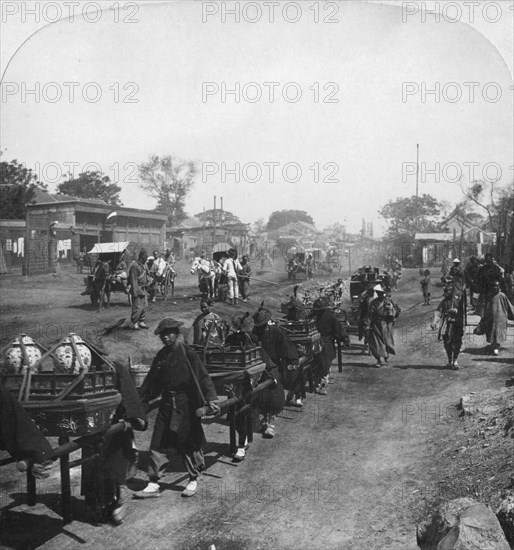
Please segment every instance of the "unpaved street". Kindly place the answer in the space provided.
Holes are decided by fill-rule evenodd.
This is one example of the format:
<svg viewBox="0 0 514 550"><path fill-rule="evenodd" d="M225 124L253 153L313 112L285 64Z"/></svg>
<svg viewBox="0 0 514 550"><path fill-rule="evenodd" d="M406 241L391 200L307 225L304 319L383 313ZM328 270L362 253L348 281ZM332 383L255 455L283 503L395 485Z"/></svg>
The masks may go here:
<svg viewBox="0 0 514 550"><path fill-rule="evenodd" d="M513 375L513 327L509 326L509 350L502 350L500 359L481 354L486 339L467 334L459 362L462 368L457 372L443 369L446 362L443 348L428 327L442 289L434 288L434 306L422 307L418 270L407 270L394 297L403 310L396 326L397 355L388 368L374 369L372 357L361 355L361 348L353 336L351 349L345 350L343 373L338 373L335 361L328 396L308 395L302 410L288 408L280 415L275 440L263 440L257 433L244 462L234 465L228 455L228 427L219 423L206 425L208 469L196 498L180 498L185 478L179 460L165 477L161 498L129 502L129 515L122 526L93 525L79 497L79 471L73 470L75 521L64 527L59 519L58 474L40 486L38 506L30 508L23 503L23 477L11 466L0 469L2 519L0 541L3 548L88 549L207 549L214 543L217 550L266 549L410 550L416 548L415 522L444 474L438 467L442 439L467 420L458 418L457 404L462 394L503 386L506 378ZM122 296L114 295L111 309L100 314L90 308L80 295L80 275L63 274L59 277L46 276L39 281L5 280L2 292L2 346L20 330L21 323L40 331L40 342L48 344L75 323L78 329L94 331L111 325L129 313ZM103 339L114 357L124 359L131 355L134 362L148 362L160 345L152 331L119 331ZM191 323L199 302L189 299L193 292L192 279L185 275L177 282L176 305L160 302L153 304L148 318L152 330L163 316L170 315ZM253 310L263 297L277 310L278 303L289 296L292 288L283 283L281 287L254 286ZM136 436L140 452L140 469L129 485L135 491L145 486L145 454L151 431ZM239 309L219 304L216 310L222 315ZM281 279L284 273L269 273L265 276Z"/></svg>

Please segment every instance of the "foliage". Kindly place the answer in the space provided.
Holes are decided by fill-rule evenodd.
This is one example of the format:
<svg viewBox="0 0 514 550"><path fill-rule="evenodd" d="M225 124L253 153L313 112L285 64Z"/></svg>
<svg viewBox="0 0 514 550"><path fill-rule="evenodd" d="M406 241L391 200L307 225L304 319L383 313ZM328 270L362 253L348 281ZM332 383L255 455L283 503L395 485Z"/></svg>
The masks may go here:
<svg viewBox="0 0 514 550"><path fill-rule="evenodd" d="M314 225L314 222L311 216L304 211L296 210L283 210L281 211L274 211L270 216L267 226L268 231L277 229L294 222L305 222Z"/></svg>
<svg viewBox="0 0 514 550"><path fill-rule="evenodd" d="M139 174L141 181L140 185L150 196L157 200L157 211L165 213L168 217L168 225L177 224L186 219L187 215L184 210L185 200L193 185L197 172L197 167L193 161L178 160L173 154L161 157L153 154L146 163L142 163L139 168Z"/></svg>
<svg viewBox="0 0 514 550"><path fill-rule="evenodd" d="M264 219L265 218L258 218L252 225L252 230L256 233L260 234L266 231L266 223Z"/></svg>
<svg viewBox="0 0 514 550"><path fill-rule="evenodd" d="M389 222L389 235L392 236L403 234L408 234L413 235L417 232L430 232L436 230L436 217L440 215L441 205L433 196L426 194L420 196L402 197L393 201L389 201L378 213Z"/></svg>
<svg viewBox="0 0 514 550"><path fill-rule="evenodd" d="M59 184L57 187L58 194L68 195L86 199L98 199L103 200L108 204L114 206L122 206L118 195L121 191L121 187L114 183L111 183L108 176L103 176L99 171L87 171L79 174L77 178L72 178L69 173L69 179Z"/></svg>
<svg viewBox="0 0 514 550"><path fill-rule="evenodd" d="M228 211L218 209L217 208L215 212L213 208L200 213L193 215L202 222L203 222L205 214L205 221L206 225L212 225L215 217L216 224L225 223L242 223L238 216Z"/></svg>
<svg viewBox="0 0 514 550"><path fill-rule="evenodd" d="M36 188L46 190L46 186L38 181L37 175L32 172L32 170L26 168L15 160L10 162L0 161L0 219L24 219L26 216L26 204L34 203Z"/></svg>
<svg viewBox="0 0 514 550"><path fill-rule="evenodd" d="M333 240L338 239L344 240L346 237L346 226L338 222L337 222L325 228L324 232L329 238Z"/></svg>

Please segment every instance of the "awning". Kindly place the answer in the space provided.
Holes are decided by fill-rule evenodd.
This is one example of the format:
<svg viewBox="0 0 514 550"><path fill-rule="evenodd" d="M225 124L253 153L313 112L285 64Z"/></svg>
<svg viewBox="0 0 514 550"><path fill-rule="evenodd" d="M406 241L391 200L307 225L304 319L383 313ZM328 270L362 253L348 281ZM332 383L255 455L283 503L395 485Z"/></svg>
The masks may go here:
<svg viewBox="0 0 514 550"><path fill-rule="evenodd" d="M115 253L119 253L124 251L129 246L130 242L113 242L109 243L96 243L92 249L87 253L90 254Z"/></svg>

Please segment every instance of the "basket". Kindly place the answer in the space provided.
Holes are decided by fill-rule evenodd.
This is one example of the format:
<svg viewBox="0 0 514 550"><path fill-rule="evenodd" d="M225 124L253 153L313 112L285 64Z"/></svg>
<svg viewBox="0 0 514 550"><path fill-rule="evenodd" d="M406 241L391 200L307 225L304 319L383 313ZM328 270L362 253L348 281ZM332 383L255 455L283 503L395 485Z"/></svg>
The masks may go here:
<svg viewBox="0 0 514 550"><path fill-rule="evenodd" d="M204 362L208 372L211 366L220 366L225 370L238 370L247 369L262 363L260 346L255 346L243 348L239 347L211 348L204 349L203 346L192 346L194 350L200 358Z"/></svg>
<svg viewBox="0 0 514 550"><path fill-rule="evenodd" d="M312 319L307 319L303 320L294 321L280 320L280 327L286 330L289 337L294 335L300 337L307 337L315 335L317 333L315 321Z"/></svg>
<svg viewBox="0 0 514 550"><path fill-rule="evenodd" d="M66 398L67 400L74 399L91 398L100 397L117 393L116 386L116 373L113 371L96 371L86 373L83 378L72 390ZM77 374L65 373L48 372L35 374L31 377L29 401L33 400L50 401L54 399L66 388L77 379ZM10 391L17 394L20 390L24 377L20 374L0 374L0 382Z"/></svg>
<svg viewBox="0 0 514 550"><path fill-rule="evenodd" d="M73 400L67 400L58 402L38 401L30 401L23 403L23 407L44 435L48 437L74 437L93 434L107 430L122 399L121 395L117 391L113 395L96 398Z"/></svg>

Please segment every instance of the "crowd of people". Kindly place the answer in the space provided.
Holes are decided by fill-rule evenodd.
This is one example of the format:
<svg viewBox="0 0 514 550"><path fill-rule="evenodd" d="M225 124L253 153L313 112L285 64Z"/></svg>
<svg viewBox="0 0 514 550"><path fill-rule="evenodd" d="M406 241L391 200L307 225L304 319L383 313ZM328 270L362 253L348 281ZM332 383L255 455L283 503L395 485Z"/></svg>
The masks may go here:
<svg viewBox="0 0 514 550"><path fill-rule="evenodd" d="M340 278L336 283L318 289L318 296L311 302L308 290L301 299L295 286L293 297L283 306L284 319L278 318L262 303L254 313L240 311L227 320L214 311L215 303L204 284L199 285L202 296L199 315L195 318L188 336L181 332L183 323L170 317L163 318L154 332L162 344L138 393L126 368L116 365L119 390L123 399L113 421L126 420L129 429L107 440L105 448L103 504L109 518L116 523L123 521L127 498L145 499L161 496L161 475L173 454L180 455L189 478L181 496L190 498L198 492L198 479L205 467L203 451L205 439L200 416L206 412L219 414L220 403L215 386L202 360L202 354L210 348L259 347L264 368L258 382L271 381L252 404L252 416L258 420L263 437L269 439L277 436L276 417L286 405L301 408L304 388L303 365L309 361L314 371L316 394L327 396L330 369L336 354L334 341L349 342L345 323L338 320L332 307L343 295L344 283ZM457 370L468 309L481 317L474 333L486 335L492 353L498 356L500 345L507 339L507 318L514 319L514 307L509 299L512 295L512 271L503 270L489 253L481 265L471 258L463 270L457 257L442 278L443 296L435 311L432 326L442 341L448 358L448 368ZM360 296L358 324L359 340L364 340L363 353L371 353L377 368L383 367L395 353L394 326L402 310L392 298L397 279L389 270L368 285ZM2 417L16 420L1 423L0 442L15 458L30 457L34 463L33 472L41 478L49 474L52 450L10 393L0 387ZM132 322L135 329L146 329L145 317L149 299L153 297L152 285L157 284L172 260L155 250L150 262L145 250L141 250L135 262L118 266L120 275L125 272L132 301ZM132 430L146 430L150 401L161 397L150 443L146 487L132 494L127 488L126 481L135 461ZM219 262L227 281L229 303L248 300L251 273L247 258L243 257L241 263L231 251ZM312 320L321 338L310 351L293 342L284 326L285 321L303 321ZM234 462L242 462L248 453L249 429L253 429L241 414L236 423L238 439ZM420 282L423 295L423 305L430 306L432 284L430 271L426 269ZM92 473L83 468L83 480Z"/></svg>

